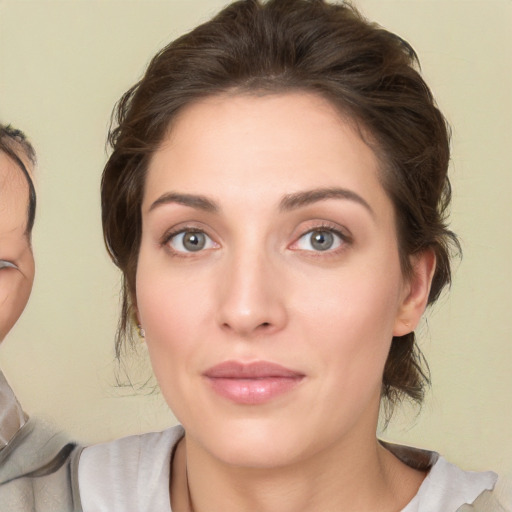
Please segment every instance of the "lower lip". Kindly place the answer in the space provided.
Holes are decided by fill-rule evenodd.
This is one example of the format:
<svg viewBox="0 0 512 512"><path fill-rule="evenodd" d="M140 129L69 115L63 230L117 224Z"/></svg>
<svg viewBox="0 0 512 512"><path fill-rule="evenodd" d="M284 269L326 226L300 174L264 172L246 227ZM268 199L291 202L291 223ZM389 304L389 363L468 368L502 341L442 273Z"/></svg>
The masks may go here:
<svg viewBox="0 0 512 512"><path fill-rule="evenodd" d="M265 403L280 395L284 394L294 389L303 380L301 375L296 377L271 377L244 379L230 378L208 378L210 385L216 393L238 404L252 405L256 405Z"/></svg>

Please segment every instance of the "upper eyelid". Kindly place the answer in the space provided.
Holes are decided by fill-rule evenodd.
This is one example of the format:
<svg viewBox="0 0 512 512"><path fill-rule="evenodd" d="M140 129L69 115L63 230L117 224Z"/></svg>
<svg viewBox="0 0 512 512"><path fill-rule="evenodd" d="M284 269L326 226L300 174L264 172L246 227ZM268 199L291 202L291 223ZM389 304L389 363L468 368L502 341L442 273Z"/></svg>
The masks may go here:
<svg viewBox="0 0 512 512"><path fill-rule="evenodd" d="M350 240L350 237L339 230L334 228L320 227L316 227L318 228L313 228L309 229L301 234L296 240L293 244L297 243L300 240L304 237L314 232L323 232L321 231L329 232L340 238L342 241L346 242Z"/></svg>
<svg viewBox="0 0 512 512"><path fill-rule="evenodd" d="M305 235L314 231L329 231L339 235L341 237L346 240L352 240L353 236L350 230L346 227L330 221L320 220L316 221L312 221L310 226L306 228L302 228L297 238L298 239Z"/></svg>
<svg viewBox="0 0 512 512"><path fill-rule="evenodd" d="M15 264L9 261L0 259L0 269L7 268L14 268L19 270L19 267Z"/></svg>
<svg viewBox="0 0 512 512"><path fill-rule="evenodd" d="M196 226L190 225L186 226L180 227L171 228L165 231L161 238L161 243L165 244L169 242L172 238L180 234L187 232L195 232L204 233L208 237L213 240L213 237L208 233L206 229Z"/></svg>

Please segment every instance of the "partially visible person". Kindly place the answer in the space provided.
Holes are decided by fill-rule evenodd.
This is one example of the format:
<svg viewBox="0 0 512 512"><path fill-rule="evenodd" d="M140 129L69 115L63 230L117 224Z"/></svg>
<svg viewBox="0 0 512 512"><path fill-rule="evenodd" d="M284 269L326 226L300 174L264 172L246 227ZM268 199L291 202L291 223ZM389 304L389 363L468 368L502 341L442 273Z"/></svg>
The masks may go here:
<svg viewBox="0 0 512 512"><path fill-rule="evenodd" d="M40 422L28 419L0 370L0 508L2 512L15 510L56 512L73 510L72 499L66 484L74 454L79 450L62 435L56 435L51 428ZM32 177L36 160L34 149L21 131L0 124L0 342L2 342L22 314L30 295L34 278L35 267L31 241L32 228L34 224L36 205L36 195ZM47 476L42 479L37 476Z"/></svg>
<svg viewBox="0 0 512 512"><path fill-rule="evenodd" d="M36 196L31 175L35 162L34 150L21 131L0 125L0 343L19 318L27 303L31 292L35 269L31 243L31 233L35 218Z"/></svg>
<svg viewBox="0 0 512 512"><path fill-rule="evenodd" d="M35 215L36 196L31 175L35 161L35 154L33 148L21 132L10 127L0 125L0 342L2 342L22 313L28 301L33 283L35 267L31 244L31 233ZM0 432L0 448L5 447L17 431L26 421L26 417L7 386L0 371L0 414L3 419Z"/></svg>

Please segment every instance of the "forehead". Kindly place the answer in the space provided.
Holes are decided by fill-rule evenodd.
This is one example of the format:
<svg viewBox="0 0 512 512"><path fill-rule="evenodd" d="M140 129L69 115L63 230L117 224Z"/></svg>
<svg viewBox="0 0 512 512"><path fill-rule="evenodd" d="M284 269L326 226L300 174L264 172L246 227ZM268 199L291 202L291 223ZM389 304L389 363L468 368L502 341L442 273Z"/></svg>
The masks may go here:
<svg viewBox="0 0 512 512"><path fill-rule="evenodd" d="M28 185L27 180L22 170L8 155L0 151L0 193L4 194L5 191L24 194L23 193L28 191ZM29 166L26 171L30 172Z"/></svg>
<svg viewBox="0 0 512 512"><path fill-rule="evenodd" d="M18 229L24 229L26 223L29 198L29 189L27 181L22 171L15 162L4 153L0 151L0 236Z"/></svg>
<svg viewBox="0 0 512 512"><path fill-rule="evenodd" d="M379 179L379 161L373 150L363 139L355 123L343 116L337 108L324 98L310 93L294 92L282 94L253 95L249 94L227 94L211 97L192 103L181 112L172 125L166 138L151 160L147 177L143 209L162 192L207 193L212 196L242 201L280 199L283 195L314 188L344 187L366 196L373 201L383 201L384 192Z"/></svg>

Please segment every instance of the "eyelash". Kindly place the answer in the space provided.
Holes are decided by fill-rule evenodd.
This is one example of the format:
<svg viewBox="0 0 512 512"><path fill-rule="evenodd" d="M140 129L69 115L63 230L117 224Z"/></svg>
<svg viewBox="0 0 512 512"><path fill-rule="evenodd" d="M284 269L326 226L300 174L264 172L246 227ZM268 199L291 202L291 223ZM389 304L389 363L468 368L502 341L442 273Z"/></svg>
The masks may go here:
<svg viewBox="0 0 512 512"><path fill-rule="evenodd" d="M0 270L6 268L13 268L19 270L17 266L13 263L9 261L0 259Z"/></svg>
<svg viewBox="0 0 512 512"><path fill-rule="evenodd" d="M352 237L346 233L342 232L339 228L325 222L313 225L296 238L294 242L288 246L288 248L306 253L310 253L312 257L327 257L336 255L345 250L353 243ZM182 251L174 249L171 245L171 241L180 234L191 233L199 233L204 235L212 244L219 245L207 234L205 230L194 226L183 226L176 229L173 229L165 233L159 244L164 247L170 252L172 256L181 257L185 258L194 256L194 251ZM294 248L300 240L315 232L325 232L330 233L339 239L340 246L333 249L317 250L313 250ZM198 249L197 254L201 253L212 248L210 247L205 249Z"/></svg>

